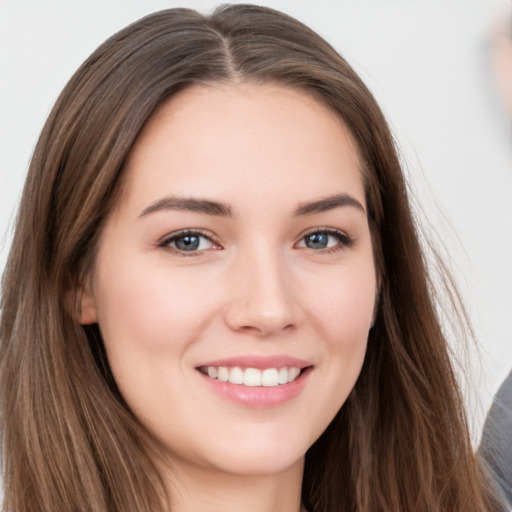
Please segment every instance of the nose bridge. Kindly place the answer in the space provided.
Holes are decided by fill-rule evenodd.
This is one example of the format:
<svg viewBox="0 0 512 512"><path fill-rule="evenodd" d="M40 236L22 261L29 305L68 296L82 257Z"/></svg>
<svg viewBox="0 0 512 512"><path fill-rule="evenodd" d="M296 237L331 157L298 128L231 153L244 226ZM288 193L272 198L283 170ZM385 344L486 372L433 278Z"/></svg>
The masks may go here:
<svg viewBox="0 0 512 512"><path fill-rule="evenodd" d="M231 278L231 299L228 308L227 320L231 327L236 330L250 331L262 335L274 333L293 326L296 322L296 307L294 297L292 292L289 272L283 255L279 249L271 245L267 239L257 244L251 244L251 247L240 251L237 255Z"/></svg>

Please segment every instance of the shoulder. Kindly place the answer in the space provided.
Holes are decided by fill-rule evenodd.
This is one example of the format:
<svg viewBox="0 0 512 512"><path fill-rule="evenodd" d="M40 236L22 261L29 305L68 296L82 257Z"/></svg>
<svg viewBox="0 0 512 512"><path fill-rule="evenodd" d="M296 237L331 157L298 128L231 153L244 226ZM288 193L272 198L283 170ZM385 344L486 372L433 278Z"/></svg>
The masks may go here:
<svg viewBox="0 0 512 512"><path fill-rule="evenodd" d="M512 506L512 371L503 383L495 397L485 422L479 452L484 464L488 467L502 494L510 506Z"/></svg>

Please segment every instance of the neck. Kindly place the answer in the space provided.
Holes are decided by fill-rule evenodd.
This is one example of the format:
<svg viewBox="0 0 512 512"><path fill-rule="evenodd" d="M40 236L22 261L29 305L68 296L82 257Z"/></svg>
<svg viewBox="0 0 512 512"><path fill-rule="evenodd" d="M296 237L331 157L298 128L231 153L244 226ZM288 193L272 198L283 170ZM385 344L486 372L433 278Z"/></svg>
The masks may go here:
<svg viewBox="0 0 512 512"><path fill-rule="evenodd" d="M246 512L301 512L301 492L303 472L303 459L292 466L282 471L268 475L236 475L185 464L180 464L169 472L169 482L173 504L173 512L196 512L201 509L210 512L238 512L242 510Z"/></svg>

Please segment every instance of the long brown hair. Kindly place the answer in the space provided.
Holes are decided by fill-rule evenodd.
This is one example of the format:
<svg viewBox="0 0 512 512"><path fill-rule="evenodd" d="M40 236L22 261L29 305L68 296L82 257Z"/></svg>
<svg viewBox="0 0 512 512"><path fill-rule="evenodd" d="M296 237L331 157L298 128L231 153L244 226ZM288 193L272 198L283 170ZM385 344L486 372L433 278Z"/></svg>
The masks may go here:
<svg viewBox="0 0 512 512"><path fill-rule="evenodd" d="M96 245L105 218L118 199L125 160L144 124L164 101L191 84L222 82L276 83L304 91L334 110L350 129L361 154L376 264L381 285L378 311L362 372L352 393L329 427L307 453L302 497L310 512L355 511L458 512L493 510L493 502L472 452L460 396L436 308L435 298L416 231L395 146L384 117L370 92L345 60L325 41L298 21L271 9L246 5L221 7L208 17L187 9L172 9L152 14L119 32L100 46L72 77L57 101L37 143L25 186L12 247L3 280L1 323L1 432L6 511L17 512L93 511L98 512L162 512L170 507L170 498L159 473L154 440L125 404L110 372L98 328L78 325L70 297L94 259Z"/></svg>

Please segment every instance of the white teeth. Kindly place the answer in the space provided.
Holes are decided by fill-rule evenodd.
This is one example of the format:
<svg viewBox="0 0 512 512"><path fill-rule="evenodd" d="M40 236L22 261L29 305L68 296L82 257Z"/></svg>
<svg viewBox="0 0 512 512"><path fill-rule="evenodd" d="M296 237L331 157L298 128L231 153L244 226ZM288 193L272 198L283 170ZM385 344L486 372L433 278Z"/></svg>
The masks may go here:
<svg viewBox="0 0 512 512"><path fill-rule="evenodd" d="M216 379L222 382L228 382L232 384L244 385L250 387L273 387L292 382L300 375L301 369L297 367L292 367L270 368L263 370L252 368L247 368L244 370L239 367L227 368L229 367L217 367L210 366L200 369L211 378Z"/></svg>
<svg viewBox="0 0 512 512"><path fill-rule="evenodd" d="M231 369L229 377L229 382L233 384L244 384L244 373L242 369L237 367Z"/></svg>
<svg viewBox="0 0 512 512"><path fill-rule="evenodd" d="M296 367L291 367L289 370L288 382L291 382L297 378L300 373L300 369Z"/></svg>
<svg viewBox="0 0 512 512"><path fill-rule="evenodd" d="M227 382L229 379L229 372L228 368L224 367L219 367L217 371L218 376L217 377L219 381L223 382Z"/></svg>
<svg viewBox="0 0 512 512"><path fill-rule="evenodd" d="M252 368L247 368L244 372L244 385L247 386L253 387L257 386L261 386L262 374L261 370L256 369Z"/></svg>
<svg viewBox="0 0 512 512"><path fill-rule="evenodd" d="M270 387L277 386L279 382L278 381L278 370L274 368L270 369L267 369L262 372L262 377L261 381L263 386Z"/></svg>

